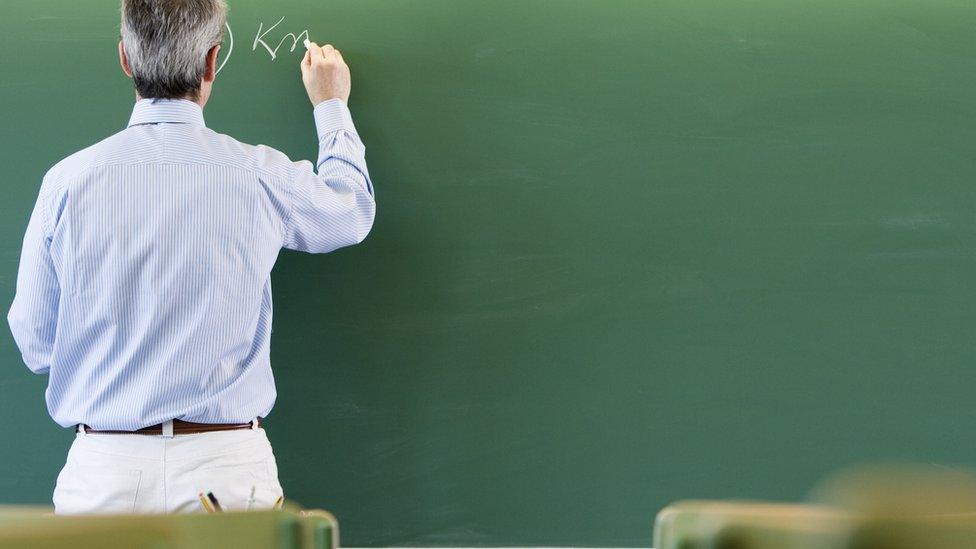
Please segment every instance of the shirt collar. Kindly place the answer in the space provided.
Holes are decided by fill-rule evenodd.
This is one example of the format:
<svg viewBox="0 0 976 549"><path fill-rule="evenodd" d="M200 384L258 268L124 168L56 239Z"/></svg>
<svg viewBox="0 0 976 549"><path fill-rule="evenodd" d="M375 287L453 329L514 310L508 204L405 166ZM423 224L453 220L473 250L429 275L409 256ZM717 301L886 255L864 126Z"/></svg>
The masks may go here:
<svg viewBox="0 0 976 549"><path fill-rule="evenodd" d="M198 104L188 100L180 99L140 99L134 106L128 125L129 127L142 124L169 123L181 123L205 126L202 109Z"/></svg>

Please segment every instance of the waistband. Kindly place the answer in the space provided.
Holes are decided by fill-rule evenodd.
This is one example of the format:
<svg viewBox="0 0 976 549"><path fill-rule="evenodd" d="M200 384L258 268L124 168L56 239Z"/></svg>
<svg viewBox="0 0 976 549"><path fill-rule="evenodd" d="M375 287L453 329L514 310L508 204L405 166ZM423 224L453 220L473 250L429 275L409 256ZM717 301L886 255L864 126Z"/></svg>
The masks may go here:
<svg viewBox="0 0 976 549"><path fill-rule="evenodd" d="M193 434L221 431L231 431L249 429L259 429L262 425L261 418L256 418L246 423L213 423L215 424L189 422L177 419L132 431L118 430L95 430L84 424L79 424L76 428L76 432L83 435L92 434L96 435L101 434L152 435L170 437L178 435Z"/></svg>

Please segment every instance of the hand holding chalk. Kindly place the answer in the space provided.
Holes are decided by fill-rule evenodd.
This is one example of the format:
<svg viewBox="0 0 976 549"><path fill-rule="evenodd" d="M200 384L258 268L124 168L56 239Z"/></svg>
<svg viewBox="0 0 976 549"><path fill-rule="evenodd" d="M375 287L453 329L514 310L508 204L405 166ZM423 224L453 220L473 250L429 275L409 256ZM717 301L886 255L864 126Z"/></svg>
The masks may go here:
<svg viewBox="0 0 976 549"><path fill-rule="evenodd" d="M349 69L340 52L331 45L327 45L320 47L307 39L303 42L307 50L301 64L303 80L310 100L314 106L328 100L337 98L347 103L351 90L351 77Z"/></svg>

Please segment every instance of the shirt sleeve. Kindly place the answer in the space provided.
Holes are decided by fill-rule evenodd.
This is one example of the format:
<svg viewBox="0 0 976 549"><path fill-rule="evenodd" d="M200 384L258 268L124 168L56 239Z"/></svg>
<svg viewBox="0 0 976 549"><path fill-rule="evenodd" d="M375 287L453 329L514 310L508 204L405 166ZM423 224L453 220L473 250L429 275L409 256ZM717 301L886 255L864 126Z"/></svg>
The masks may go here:
<svg viewBox="0 0 976 549"><path fill-rule="evenodd" d="M50 253L51 237L43 187L29 221L24 239L16 286L16 295L8 315L8 321L13 337L21 352L25 363L30 370L38 374L47 373L50 368L54 341L57 328L57 314L60 297L60 286Z"/></svg>
<svg viewBox="0 0 976 549"><path fill-rule="evenodd" d="M284 247L295 250L316 253L323 253L362 242L371 229L375 214L375 203L372 186L365 162L365 148L356 130L346 104L340 98L319 103L313 110L318 136L318 159L314 167L307 161L294 163L293 175L288 182L291 200L290 212L285 224Z"/></svg>

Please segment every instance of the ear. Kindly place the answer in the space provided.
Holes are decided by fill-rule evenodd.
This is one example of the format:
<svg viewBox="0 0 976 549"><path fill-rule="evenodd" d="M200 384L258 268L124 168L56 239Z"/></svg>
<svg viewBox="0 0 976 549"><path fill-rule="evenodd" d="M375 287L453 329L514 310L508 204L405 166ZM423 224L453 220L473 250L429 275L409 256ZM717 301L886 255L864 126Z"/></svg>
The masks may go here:
<svg viewBox="0 0 976 549"><path fill-rule="evenodd" d="M125 51L123 42L120 40L118 44L119 56L120 64L124 73L130 78L133 78L133 73L129 64L126 52Z"/></svg>
<svg viewBox="0 0 976 549"><path fill-rule="evenodd" d="M219 44L214 46L208 51L206 59L206 68L203 80L205 82L213 82L215 79L218 65L217 62L218 54L221 46Z"/></svg>

